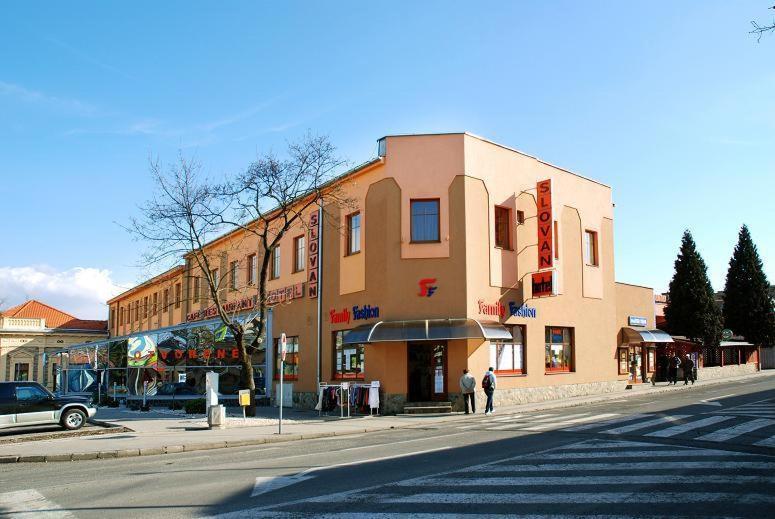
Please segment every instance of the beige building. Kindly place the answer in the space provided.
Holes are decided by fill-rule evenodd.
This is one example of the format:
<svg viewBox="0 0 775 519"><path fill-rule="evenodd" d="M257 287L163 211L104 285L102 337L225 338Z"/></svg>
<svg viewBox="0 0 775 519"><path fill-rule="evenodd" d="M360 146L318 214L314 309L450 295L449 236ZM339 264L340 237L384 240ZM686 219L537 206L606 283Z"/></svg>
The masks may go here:
<svg viewBox="0 0 775 519"><path fill-rule="evenodd" d="M97 341L108 336L106 321L80 319L36 300L29 300L22 304L0 312L0 381L37 381L52 390L57 390L57 362L49 355L53 352L74 344Z"/></svg>
<svg viewBox="0 0 775 519"><path fill-rule="evenodd" d="M654 330L654 296L651 288L615 283L614 212L611 187L513 149L467 133L452 134L391 136L378 140L378 157L346 173L336 181L354 200L352 207L325 206L323 211L304 215L305 221L318 223L311 232L298 226L288 232L271 260L269 335L254 358L259 385L271 396L279 379L278 339L283 332L289 337L289 351L284 377L296 405L314 406L320 383L379 383L384 411L398 411L417 402L441 402L460 407L458 380L465 367L479 380L490 365L499 377L495 403L541 400L616 390L648 378L648 347L667 338ZM140 336L158 346L159 355L168 358L176 347L191 352L191 340L201 347L204 329L218 336L204 283L189 257L181 265L109 301L111 332L117 343ZM237 231L207 244L207 253L218 258L213 274L223 281L222 293L237 314L250 315L256 296L257 243ZM207 360L187 358L152 371L129 373L128 379L159 384L176 380L175 373L188 372L182 378L198 386ZM211 348L228 348L228 339L215 339ZM231 380L236 367L224 366L224 378ZM169 334L178 333L174 347Z"/></svg>

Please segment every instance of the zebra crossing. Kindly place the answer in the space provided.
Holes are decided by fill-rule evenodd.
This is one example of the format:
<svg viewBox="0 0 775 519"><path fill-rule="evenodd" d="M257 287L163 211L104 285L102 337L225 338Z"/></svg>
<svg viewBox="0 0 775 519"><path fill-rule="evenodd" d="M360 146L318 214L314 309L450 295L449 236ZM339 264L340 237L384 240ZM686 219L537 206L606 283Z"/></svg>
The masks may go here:
<svg viewBox="0 0 775 519"><path fill-rule="evenodd" d="M763 517L762 512L775 506L775 495L766 491L775 483L775 456L725 451L711 448L697 448L615 439L591 439L555 448L446 472L354 490L318 496L272 506L236 512L222 517L319 517L342 519L367 516L381 518L410 517L443 519L472 513L492 517L552 518L607 518L729 517L746 518Z"/></svg>
<svg viewBox="0 0 775 519"><path fill-rule="evenodd" d="M772 400L762 403L758 409L745 405L703 414L668 414L646 413L627 415L612 413L577 413L573 414L553 413L532 415L526 414L506 415L456 427L461 430L484 430L496 432L512 431L531 432L561 431L570 432L582 432L616 436L641 436L645 438L664 438L690 440L717 443L732 443L736 445L751 445L761 447L775 447L775 416L771 417L770 408L773 404Z"/></svg>

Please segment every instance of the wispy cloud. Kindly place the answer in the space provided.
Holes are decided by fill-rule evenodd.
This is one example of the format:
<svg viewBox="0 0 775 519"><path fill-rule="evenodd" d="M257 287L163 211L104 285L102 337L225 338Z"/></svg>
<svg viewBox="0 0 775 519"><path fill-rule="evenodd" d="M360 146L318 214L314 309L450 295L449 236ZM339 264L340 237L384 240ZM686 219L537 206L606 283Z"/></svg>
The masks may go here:
<svg viewBox="0 0 775 519"><path fill-rule="evenodd" d="M76 99L49 95L42 92L29 89L18 84L7 82L0 80L0 96L7 96L12 97L20 101L45 107L59 111L73 114L84 117L93 117L106 115L107 114L94 105Z"/></svg>
<svg viewBox="0 0 775 519"><path fill-rule="evenodd" d="M120 76L131 81L136 81L136 79L120 69L109 64L105 63L90 56L69 44L61 40L49 36L44 39L56 45L85 62L86 62L104 70Z"/></svg>

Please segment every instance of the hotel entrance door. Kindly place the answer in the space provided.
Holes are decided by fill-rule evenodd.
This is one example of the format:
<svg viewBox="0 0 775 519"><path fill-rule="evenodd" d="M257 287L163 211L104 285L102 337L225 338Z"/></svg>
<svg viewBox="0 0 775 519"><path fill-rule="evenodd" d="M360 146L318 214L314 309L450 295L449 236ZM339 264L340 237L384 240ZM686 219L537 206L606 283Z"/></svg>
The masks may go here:
<svg viewBox="0 0 775 519"><path fill-rule="evenodd" d="M409 402L447 401L446 373L447 369L446 354L446 343L422 343L408 343L407 348L408 387L407 396Z"/></svg>

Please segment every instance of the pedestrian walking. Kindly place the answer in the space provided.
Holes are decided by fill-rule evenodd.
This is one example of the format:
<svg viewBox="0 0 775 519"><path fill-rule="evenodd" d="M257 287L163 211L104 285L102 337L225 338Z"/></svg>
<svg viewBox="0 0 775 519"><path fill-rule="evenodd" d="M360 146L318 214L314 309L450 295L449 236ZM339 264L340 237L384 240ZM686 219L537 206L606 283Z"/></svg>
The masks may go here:
<svg viewBox="0 0 775 519"><path fill-rule="evenodd" d="M468 369L463 369L463 374L460 379L459 383L464 402L465 414L469 414L469 399L471 412L475 414L475 394L476 382L474 376L470 374Z"/></svg>
<svg viewBox="0 0 775 519"><path fill-rule="evenodd" d="M485 411L485 415L489 415L494 413L493 402L493 397L494 391L496 387L496 377L493 371L493 367L490 367L488 371L485 374L482 381L482 386L487 397Z"/></svg>
<svg viewBox="0 0 775 519"><path fill-rule="evenodd" d="M683 360L681 366L683 370L684 380L684 385L688 385L690 379L693 386L695 381L694 374L694 363L692 359L687 355L685 355Z"/></svg>
<svg viewBox="0 0 775 519"><path fill-rule="evenodd" d="M678 377L677 372L678 369L681 365L681 360L677 353L670 359L668 370L668 381L670 386L671 382L674 386L677 382Z"/></svg>

